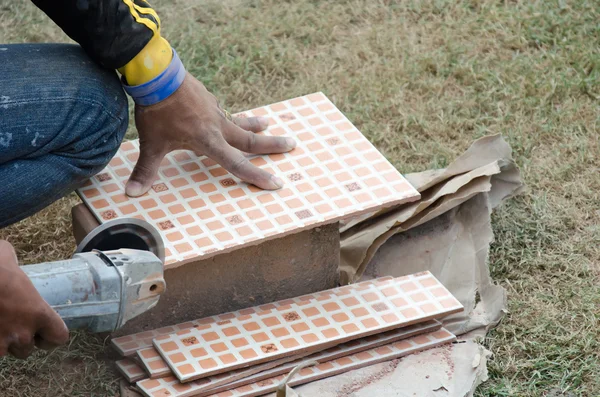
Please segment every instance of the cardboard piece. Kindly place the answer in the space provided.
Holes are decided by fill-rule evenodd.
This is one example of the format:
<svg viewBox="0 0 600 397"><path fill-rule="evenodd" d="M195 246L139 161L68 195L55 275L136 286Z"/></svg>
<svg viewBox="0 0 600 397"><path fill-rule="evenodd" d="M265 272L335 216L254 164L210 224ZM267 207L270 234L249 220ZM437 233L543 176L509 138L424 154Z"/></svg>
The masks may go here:
<svg viewBox="0 0 600 397"><path fill-rule="evenodd" d="M423 195L419 201L382 211L359 223L351 222L341 228L341 260L340 267L342 284L354 282L360 279L366 267L378 249L392 236L420 225L458 206L479 193L488 193L492 207L496 206L503 200L521 192L523 188L519 172L511 156L511 149L499 134L479 139L461 156L445 169L406 175L407 180Z"/></svg>

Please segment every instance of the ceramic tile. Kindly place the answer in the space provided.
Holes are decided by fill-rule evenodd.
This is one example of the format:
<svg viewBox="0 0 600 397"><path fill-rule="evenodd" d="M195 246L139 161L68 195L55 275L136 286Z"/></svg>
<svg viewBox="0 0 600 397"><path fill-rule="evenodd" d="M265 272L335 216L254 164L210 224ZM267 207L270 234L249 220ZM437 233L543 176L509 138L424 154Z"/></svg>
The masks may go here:
<svg viewBox="0 0 600 397"><path fill-rule="evenodd" d="M425 322L375 335L359 340L361 342L354 344L359 348L363 345L365 349L372 347L378 343L388 343L395 339L400 339L421 333L429 332L441 327L441 323L435 320L431 320ZM155 379L172 375L171 371L167 364L153 347L142 349L137 351L141 367L142 367L151 379ZM232 371L228 374L232 376L236 375L241 371ZM315 353L315 356L322 356L325 352ZM332 348L331 351L335 352L340 349Z"/></svg>
<svg viewBox="0 0 600 397"><path fill-rule="evenodd" d="M158 337L180 332L184 332L192 327L224 321L236 316L236 313L230 313L196 320L148 331L112 339L111 343L116 350L123 356L135 356L136 352L141 349L152 347L152 340ZM445 302L445 305L452 311L454 310L450 302L457 302L446 289L428 272L425 272L397 279L398 280L417 278L421 280L416 284L418 288L426 288L435 298ZM354 290L360 290L378 282L391 279L390 277L375 280L367 281L314 294L317 298L322 300L325 297L332 294L344 294L343 297ZM301 306L310 303L310 295L289 300L280 301L272 305L279 307L285 307L289 304L296 302L300 302ZM243 316L247 316L262 310L266 305L255 308L244 309L238 312ZM403 303L400 299L395 299L395 304ZM315 312L312 310L307 310L308 315ZM355 310L355 314L359 314L363 311ZM393 290L386 290L388 294ZM440 318L442 316L432 316L436 318ZM422 281L426 285L421 284ZM404 309L404 306L399 307Z"/></svg>
<svg viewBox="0 0 600 397"><path fill-rule="evenodd" d="M239 180L209 158L194 156L191 152L181 151L170 153L162 163L157 179L148 193L141 198L130 198L124 195L124 186L139 155L138 141L125 142L108 166L77 191L83 200L101 222L120 217L134 217L144 219L157 227L165 243L168 266L177 266L198 258L205 258L247 245L355 216L419 198L419 194L405 179L343 115L323 94L317 93L245 112L243 116L266 115L271 123L267 131L260 134L275 136L285 135L297 138L298 146L290 153L250 157L252 163L281 178L287 183L282 190L270 192L258 189Z"/></svg>
<svg viewBox="0 0 600 397"><path fill-rule="evenodd" d="M368 366L402 357L414 353L455 341L456 337L448 331L443 328L433 332L413 337L374 348L320 363L316 366L303 369L289 382L289 386L296 386ZM193 387L197 382L182 385L175 376L155 380L149 379L138 382L137 386L146 397L184 397L201 396L207 394L199 394ZM228 390L217 392L211 392L210 397L247 397L260 396L275 391L278 384L287 374L282 374L277 376L241 386Z"/></svg>
<svg viewBox="0 0 600 397"><path fill-rule="evenodd" d="M391 343L414 336L435 331L441 328L441 323L434 320L394 330L353 341L330 348L314 354L269 368L255 368L263 365L256 366L249 369L241 369L224 374L186 383L192 387L187 389L187 395L202 396L212 394L268 379L279 375L289 373L292 369L303 361L309 359L322 363ZM161 384L168 385L175 382L161 380ZM172 374L167 375L173 378Z"/></svg>
<svg viewBox="0 0 600 397"><path fill-rule="evenodd" d="M311 354L311 352L307 352L302 354L286 357L246 368L215 375L195 381L189 382L186 384L194 384L194 391L202 394L211 394L221 390L232 388L229 385L233 383L243 385L241 384L252 383L258 374L268 373L277 368L283 368L285 364L299 360ZM165 376L148 379L159 379L173 377L172 371ZM250 381L245 381L245 379L253 379Z"/></svg>
<svg viewBox="0 0 600 397"><path fill-rule="evenodd" d="M304 354L292 356L258 365L254 366L248 370L230 371L227 377L219 375L206 378L208 381L205 386L212 388L222 384L227 384L240 377L244 378L253 374L278 366L305 356L312 353L308 352ZM150 379L155 379L174 375L167 364L153 347L144 349L138 350L137 355L144 358L140 362L141 367L143 368Z"/></svg>
<svg viewBox="0 0 600 397"><path fill-rule="evenodd" d="M116 361L116 365L118 370L129 383L133 383L145 378L147 378L147 375L141 367L132 359L127 358L120 360Z"/></svg>
<svg viewBox="0 0 600 397"><path fill-rule="evenodd" d="M136 353L140 361L141 366L143 367L145 371L151 379L159 378L171 375L172 373L170 369L166 363L159 354L153 346L148 348L140 349Z"/></svg>
<svg viewBox="0 0 600 397"><path fill-rule="evenodd" d="M150 379L163 378L172 374L171 370L167 364L158 353L154 347L148 347L143 349L138 350L136 353L140 361L140 365L144 368Z"/></svg>
<svg viewBox="0 0 600 397"><path fill-rule="evenodd" d="M347 345L356 348L347 354L385 344L419 334L434 331L441 328L442 324L436 320L432 320L374 335L348 343ZM152 346L146 349L142 349L137 352L140 361L140 365L148 375L150 379L162 378L174 375L167 364ZM333 359L336 354L339 354L343 345L337 345L341 348L335 347L311 355L311 359L321 361L325 361ZM215 382L219 381L224 378L219 375L219 378L213 377L206 378L210 383L203 382L207 389L213 387ZM230 380L224 382L227 384L231 383L233 378L246 370L238 370L227 373ZM281 365L283 373L288 371L286 366ZM291 363L292 368L298 363ZM267 371L265 368L256 372ZM279 375L277 373L272 376Z"/></svg>
<svg viewBox="0 0 600 397"><path fill-rule="evenodd" d="M125 357L135 357L138 350L151 347L153 339L162 335L166 335L190 328L198 325L198 321L192 321L148 331L141 332L136 334L115 338L111 340L111 344L119 354Z"/></svg>
<svg viewBox="0 0 600 397"><path fill-rule="evenodd" d="M143 368L150 379L156 379L173 375L167 364L153 347L143 349L136 351L140 360L140 366ZM231 382L239 377L246 377L259 372L272 368L305 356L311 353L307 352L308 353L269 362L264 364L255 366L248 370L232 371L228 373L229 377L225 378L219 375L213 377L207 378L210 382L206 384L213 387Z"/></svg>
<svg viewBox="0 0 600 397"><path fill-rule="evenodd" d="M184 382L235 369L319 348L328 344L337 344L461 311L463 306L428 271L395 279L391 277L369 281L227 314L200 320L196 326L173 334L158 337L153 340L153 345L179 379Z"/></svg>

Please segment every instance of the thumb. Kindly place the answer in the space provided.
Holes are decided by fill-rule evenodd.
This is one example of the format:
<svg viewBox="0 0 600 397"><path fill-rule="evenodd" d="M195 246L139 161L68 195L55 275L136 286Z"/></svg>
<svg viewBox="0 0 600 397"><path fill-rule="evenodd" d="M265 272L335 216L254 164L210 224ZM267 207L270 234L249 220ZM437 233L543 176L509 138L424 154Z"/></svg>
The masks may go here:
<svg viewBox="0 0 600 397"><path fill-rule="evenodd" d="M126 193L128 196L135 197L141 196L147 192L151 186L156 176L159 167L166 153L162 151L158 151L149 146L140 145L140 155L126 186Z"/></svg>
<svg viewBox="0 0 600 397"><path fill-rule="evenodd" d="M58 314L52 309L48 307L43 316L36 334L35 339L36 346L42 349L49 350L66 343L69 339L69 332L64 322Z"/></svg>

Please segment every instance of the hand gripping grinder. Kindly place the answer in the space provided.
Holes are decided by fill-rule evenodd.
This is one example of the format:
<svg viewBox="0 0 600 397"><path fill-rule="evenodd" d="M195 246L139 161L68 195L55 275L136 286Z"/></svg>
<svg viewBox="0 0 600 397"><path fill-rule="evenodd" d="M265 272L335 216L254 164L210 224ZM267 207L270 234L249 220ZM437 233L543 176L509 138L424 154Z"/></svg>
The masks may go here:
<svg viewBox="0 0 600 397"><path fill-rule="evenodd" d="M136 219L114 219L97 227L80 242L72 259L66 260L22 266L22 270L26 273L37 290L45 300L61 317L69 329L85 329L93 333L111 332L120 328L128 321L154 307L166 288L163 276L164 247L160 235L149 223Z"/></svg>

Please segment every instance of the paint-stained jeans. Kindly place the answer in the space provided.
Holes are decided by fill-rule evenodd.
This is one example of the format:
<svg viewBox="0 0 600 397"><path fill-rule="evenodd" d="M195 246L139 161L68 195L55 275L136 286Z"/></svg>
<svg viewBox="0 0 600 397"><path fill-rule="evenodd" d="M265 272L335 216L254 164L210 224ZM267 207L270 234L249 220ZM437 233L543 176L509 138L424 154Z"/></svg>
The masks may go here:
<svg viewBox="0 0 600 397"><path fill-rule="evenodd" d="M32 44L0 45L0 228L31 215L72 191L104 167L116 152L127 128L128 122L128 103L115 71L102 69L87 57L79 46L62 44Z"/></svg>

